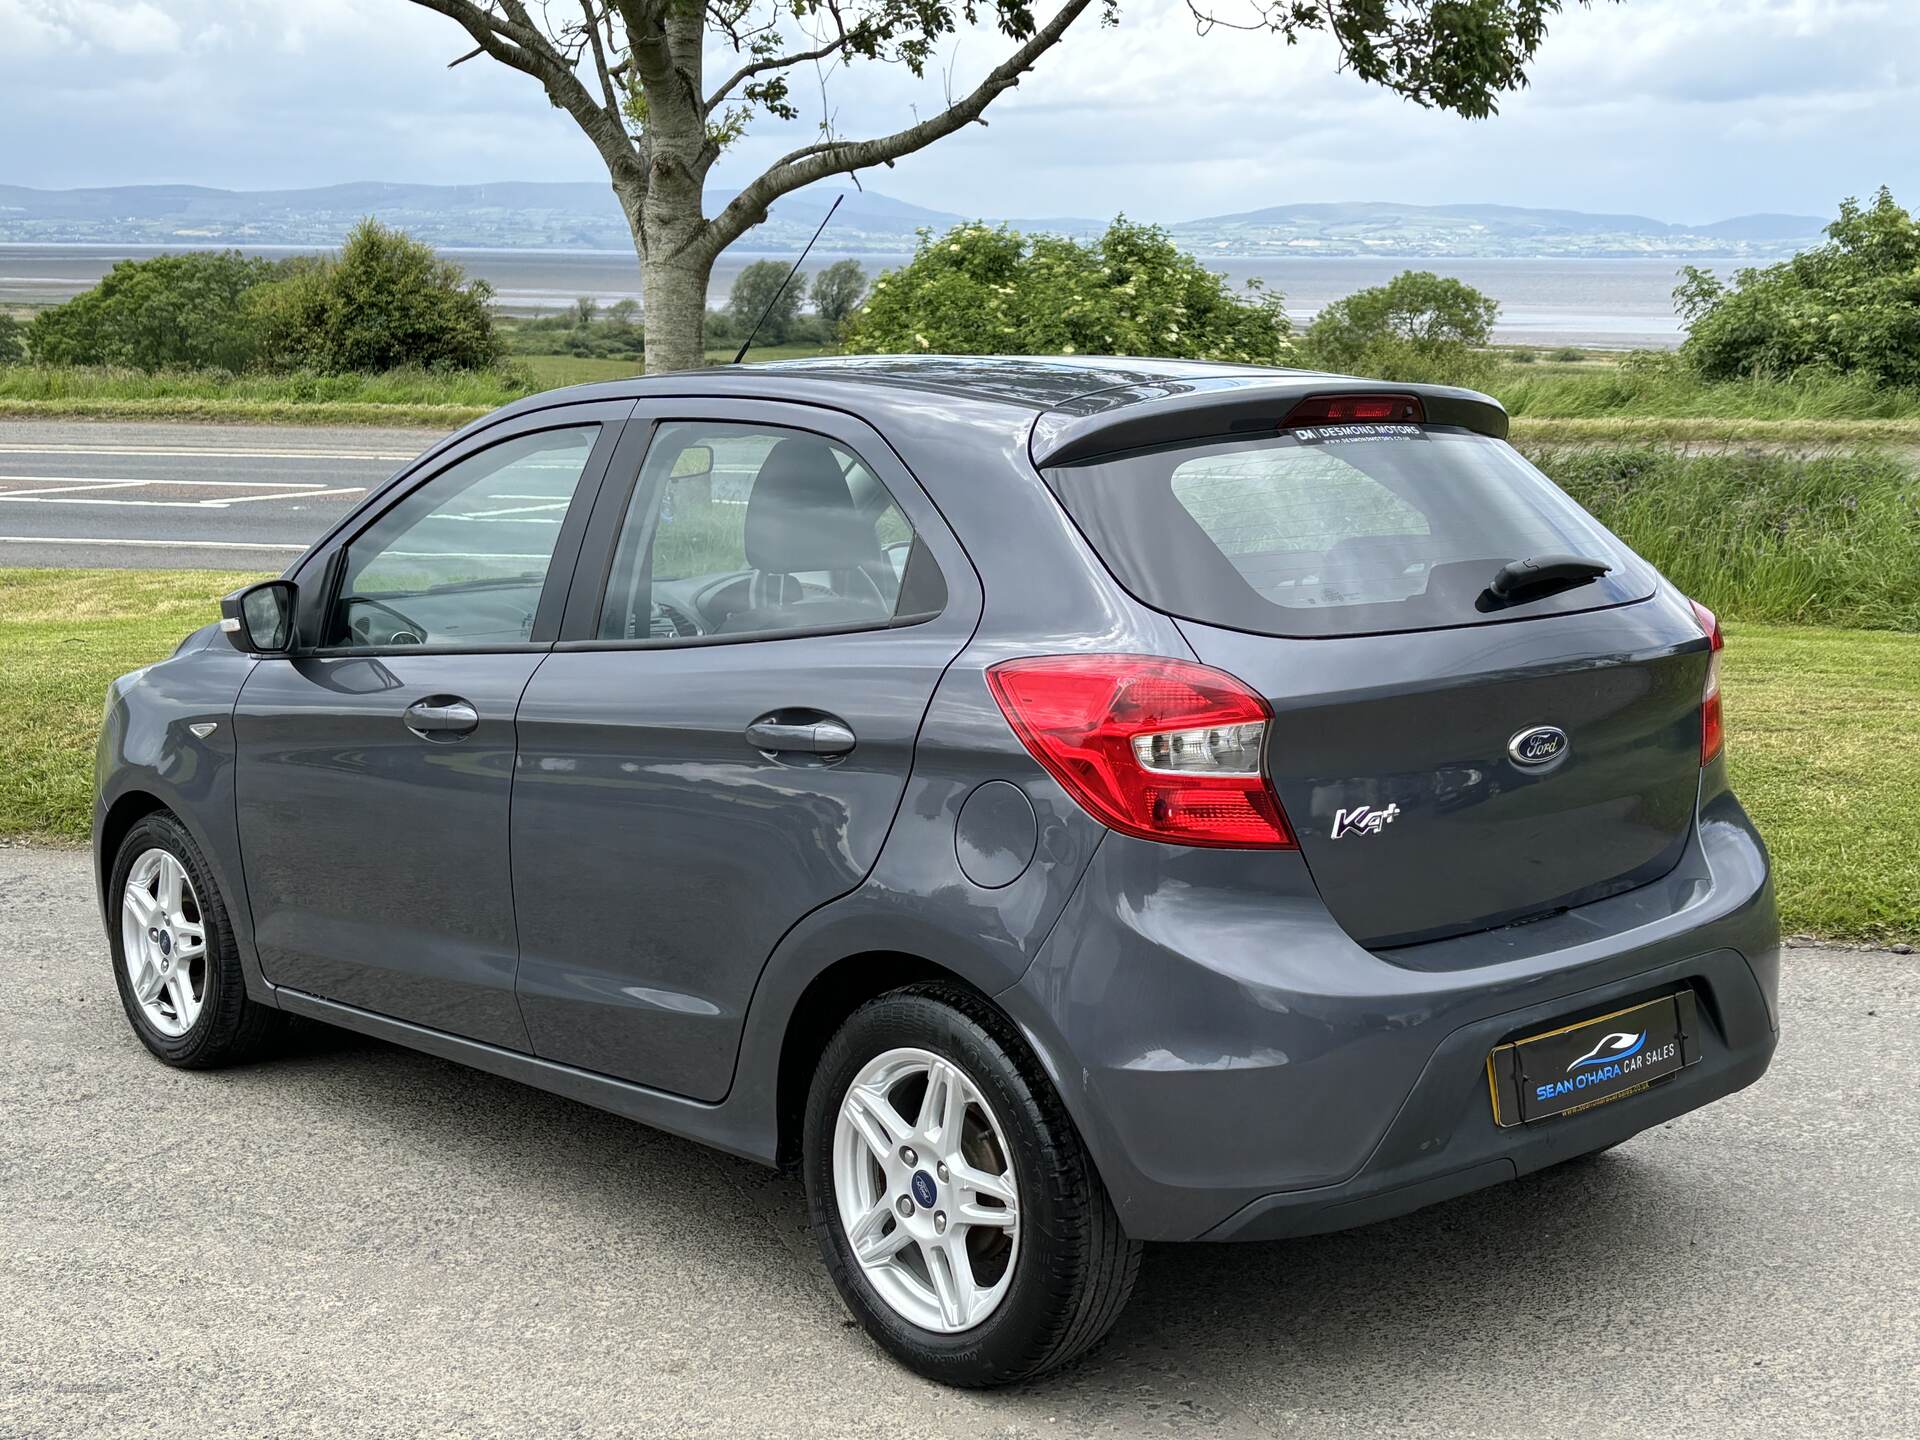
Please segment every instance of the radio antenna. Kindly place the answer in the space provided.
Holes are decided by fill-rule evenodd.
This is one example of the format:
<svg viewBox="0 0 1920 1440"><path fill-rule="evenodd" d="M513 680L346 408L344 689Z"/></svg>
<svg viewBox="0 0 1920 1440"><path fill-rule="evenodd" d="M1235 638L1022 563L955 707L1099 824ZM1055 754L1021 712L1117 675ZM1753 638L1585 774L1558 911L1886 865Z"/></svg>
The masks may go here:
<svg viewBox="0 0 1920 1440"><path fill-rule="evenodd" d="M739 364L743 361L759 331L787 289L792 283L801 265L825 229L844 197L844 192L836 196L826 215L797 259L780 287L769 301L750 333L739 349L732 363Z"/></svg>

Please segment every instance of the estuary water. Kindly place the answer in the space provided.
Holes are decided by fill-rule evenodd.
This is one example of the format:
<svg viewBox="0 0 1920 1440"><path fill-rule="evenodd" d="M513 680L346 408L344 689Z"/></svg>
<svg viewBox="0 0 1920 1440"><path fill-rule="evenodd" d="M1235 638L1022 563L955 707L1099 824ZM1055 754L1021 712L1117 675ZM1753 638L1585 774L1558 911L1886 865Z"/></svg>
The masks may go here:
<svg viewBox="0 0 1920 1440"><path fill-rule="evenodd" d="M1408 269L1430 270L1459 278L1499 300L1502 311L1495 338L1510 343L1611 348L1672 347L1683 337L1670 297L1683 262L1671 259L1564 259L1393 257L1226 257L1202 254L1202 262L1238 283L1254 277L1280 294L1296 322L1308 321L1324 304ZM585 295L607 305L624 298L641 299L638 267L631 253L518 250L448 250L441 252L493 284L499 306L516 314L553 313ZM54 304L92 286L119 260L163 253L168 247L0 244L0 306ZM711 303L721 303L742 267L767 255L735 250L722 257L714 274ZM855 255L870 275L905 263L905 255ZM809 258L808 273L846 256L822 249ZM295 247L257 247L253 253L276 256L305 252Z"/></svg>

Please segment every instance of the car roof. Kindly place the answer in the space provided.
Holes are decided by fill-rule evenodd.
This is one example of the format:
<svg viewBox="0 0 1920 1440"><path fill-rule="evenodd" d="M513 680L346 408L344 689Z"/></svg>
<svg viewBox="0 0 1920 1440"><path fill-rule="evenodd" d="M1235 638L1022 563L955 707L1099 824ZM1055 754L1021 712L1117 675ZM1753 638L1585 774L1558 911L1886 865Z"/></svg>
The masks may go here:
<svg viewBox="0 0 1920 1440"><path fill-rule="evenodd" d="M1387 389L1422 396L1430 420L1505 438L1508 418L1496 400L1452 387L1361 379L1319 371L1188 360L1134 357L893 355L824 357L733 365L592 383L526 397L479 423L569 403L688 395L828 402L878 424L927 424L927 400L937 397L946 416L957 419L956 402L965 407L969 421L1030 434L1034 464L1060 463L1107 451L1241 428L1249 417L1275 424L1291 403L1309 393Z"/></svg>

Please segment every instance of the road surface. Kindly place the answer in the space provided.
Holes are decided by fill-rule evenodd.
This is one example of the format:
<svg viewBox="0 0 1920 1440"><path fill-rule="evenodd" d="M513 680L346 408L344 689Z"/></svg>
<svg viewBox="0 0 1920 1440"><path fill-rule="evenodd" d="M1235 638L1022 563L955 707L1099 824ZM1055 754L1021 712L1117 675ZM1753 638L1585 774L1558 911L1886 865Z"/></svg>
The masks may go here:
<svg viewBox="0 0 1920 1440"><path fill-rule="evenodd" d="M128 424L0 420L0 566L278 570L300 553L337 517L439 436L432 431L179 424Z"/></svg>
<svg viewBox="0 0 1920 1440"><path fill-rule="evenodd" d="M239 1071L191 1075L162 1068L132 1039L115 999L84 855L0 847L0 923L8 958L0 1032L0 1435L864 1436L921 1440L1102 1436L1578 1437L1582 1440L1913 1436L1920 1407L1920 963L1901 956L1794 950L1786 963L1784 1046L1759 1085L1601 1156L1355 1233L1263 1245L1149 1247L1140 1286L1112 1338L1079 1366L1024 1390L988 1395L951 1392L906 1375L852 1329L813 1251L793 1181L511 1082L343 1033L309 1029L291 1054Z"/></svg>

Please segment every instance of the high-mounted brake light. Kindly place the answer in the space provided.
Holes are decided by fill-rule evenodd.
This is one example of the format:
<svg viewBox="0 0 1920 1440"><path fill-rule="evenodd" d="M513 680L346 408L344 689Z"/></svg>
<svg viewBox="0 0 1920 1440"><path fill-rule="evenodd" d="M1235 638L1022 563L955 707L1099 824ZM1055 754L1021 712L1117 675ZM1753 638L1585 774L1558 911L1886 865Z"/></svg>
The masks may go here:
<svg viewBox="0 0 1920 1440"><path fill-rule="evenodd" d="M1720 685L1721 655L1725 642L1716 614L1698 602L1689 600L1696 618L1711 644L1709 664L1703 691L1702 714L1701 765L1706 765L1722 750L1724 737Z"/></svg>
<svg viewBox="0 0 1920 1440"><path fill-rule="evenodd" d="M1295 848L1280 805L1260 769L1270 712L1263 699L1231 675L1193 662L1139 655L1064 655L1009 660L989 667L986 678L997 704L1026 748L1094 818L1122 833L1163 842L1210 847Z"/></svg>
<svg viewBox="0 0 1920 1440"><path fill-rule="evenodd" d="M1283 422L1283 427L1313 424L1368 422L1424 423L1424 406L1418 397L1410 395L1368 395L1336 394L1310 396L1297 403Z"/></svg>

